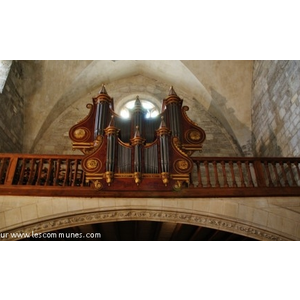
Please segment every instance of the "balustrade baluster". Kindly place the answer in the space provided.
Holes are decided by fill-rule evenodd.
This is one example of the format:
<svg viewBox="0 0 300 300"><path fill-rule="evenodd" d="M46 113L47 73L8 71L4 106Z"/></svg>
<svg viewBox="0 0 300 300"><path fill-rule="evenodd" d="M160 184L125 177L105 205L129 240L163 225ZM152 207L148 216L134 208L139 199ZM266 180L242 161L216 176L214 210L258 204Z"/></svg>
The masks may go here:
<svg viewBox="0 0 300 300"><path fill-rule="evenodd" d="M209 164L207 160L205 160L204 163L206 173L207 181L207 187L211 187L212 186L211 184L209 172Z"/></svg>
<svg viewBox="0 0 300 300"><path fill-rule="evenodd" d="M274 186L271 176L269 168L269 163L266 161L264 161L264 164L267 175L268 181L268 186L270 187L274 187Z"/></svg>
<svg viewBox="0 0 300 300"><path fill-rule="evenodd" d="M76 158L74 162L75 163L74 170L74 174L72 184L73 187L74 185L75 187L76 183L78 168L78 161Z"/></svg>
<svg viewBox="0 0 300 300"><path fill-rule="evenodd" d="M231 161L229 161L230 170L231 170L232 181L233 187L237 187L237 183L235 177L233 165L233 162Z"/></svg>
<svg viewBox="0 0 300 300"><path fill-rule="evenodd" d="M290 160L289 162L288 160L287 164L289 168L291 175L292 182L292 186L297 186L297 185L294 174L291 164Z"/></svg>
<svg viewBox="0 0 300 300"><path fill-rule="evenodd" d="M66 159L65 165L66 169L65 170L65 174L64 178L63 185L64 186L68 185L68 180L70 168L69 163L69 159Z"/></svg>
<svg viewBox="0 0 300 300"><path fill-rule="evenodd" d="M287 179L286 173L283 162L281 160L279 163L282 171L284 183L284 186L289 186L289 183Z"/></svg>
<svg viewBox="0 0 300 300"><path fill-rule="evenodd" d="M58 160L53 164L55 165L54 170L55 168L55 177L53 181L53 185L56 186L57 186L57 185L59 182L60 165L60 159L56 159Z"/></svg>
<svg viewBox="0 0 300 300"><path fill-rule="evenodd" d="M38 172L37 176L36 185L39 185L41 182L41 177L43 165L43 159L40 159L38 162Z"/></svg>
<svg viewBox="0 0 300 300"><path fill-rule="evenodd" d="M203 187L201 172L200 165L200 161L197 161L196 164L197 169L198 185L197 187Z"/></svg>
<svg viewBox="0 0 300 300"><path fill-rule="evenodd" d="M3 158L0 161L0 184L3 184L5 180L4 176L5 172L5 168L6 160L7 159Z"/></svg>
<svg viewBox="0 0 300 300"><path fill-rule="evenodd" d="M24 157L22 160L22 166L20 171L19 182L18 180L18 185L22 185L23 184L24 176L25 169L26 165L26 160Z"/></svg>
<svg viewBox="0 0 300 300"><path fill-rule="evenodd" d="M276 185L277 187L281 187L282 186L280 180L277 169L276 164L276 162L272 161L271 163L273 168L276 179Z"/></svg>
<svg viewBox="0 0 300 300"><path fill-rule="evenodd" d="M239 170L241 182L241 187L246 187L246 186L243 174L241 163L241 161L238 161L237 163Z"/></svg>
<svg viewBox="0 0 300 300"><path fill-rule="evenodd" d="M254 187L254 185L250 169L250 166L249 161L246 161L245 163L247 172L249 185L250 187Z"/></svg>
<svg viewBox="0 0 300 300"><path fill-rule="evenodd" d="M220 183L218 177L217 165L216 161L213 161L214 172L215 176L215 183L216 187L220 187Z"/></svg>
<svg viewBox="0 0 300 300"><path fill-rule="evenodd" d="M82 160L79 160L78 167L80 164L79 172L80 170L80 186L83 187L84 185L84 179L85 181L84 173L81 166L82 166Z"/></svg>
<svg viewBox="0 0 300 300"><path fill-rule="evenodd" d="M49 165L48 164L48 169L46 178L45 183L46 186L49 185L51 177L52 169L52 165L53 163L51 158L50 158L48 163Z"/></svg>
<svg viewBox="0 0 300 300"><path fill-rule="evenodd" d="M30 166L29 175L27 183L27 185L32 185L33 178L34 174L34 169L35 159L31 159L30 162Z"/></svg>
<svg viewBox="0 0 300 300"><path fill-rule="evenodd" d="M297 182L297 186L299 186L300 182L300 172L298 164L300 164L296 161L295 160L294 164L297 171L298 178Z"/></svg>
<svg viewBox="0 0 300 300"><path fill-rule="evenodd" d="M226 166L224 161L221 161L222 171L223 175L224 187L229 187L229 186L226 173Z"/></svg>

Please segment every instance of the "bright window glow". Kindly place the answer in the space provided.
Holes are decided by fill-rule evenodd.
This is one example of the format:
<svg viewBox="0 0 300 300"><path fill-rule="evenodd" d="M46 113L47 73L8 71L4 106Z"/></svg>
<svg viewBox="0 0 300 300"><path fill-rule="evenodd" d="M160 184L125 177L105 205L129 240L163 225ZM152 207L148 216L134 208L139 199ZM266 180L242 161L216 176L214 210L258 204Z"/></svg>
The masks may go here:
<svg viewBox="0 0 300 300"><path fill-rule="evenodd" d="M159 111L157 107L151 102L147 100L140 100L143 108L147 111L146 116L146 118L154 118L159 115ZM120 116L124 118L129 118L130 116L130 110L132 110L134 108L135 100L130 100L132 101L129 101L122 107L120 112Z"/></svg>

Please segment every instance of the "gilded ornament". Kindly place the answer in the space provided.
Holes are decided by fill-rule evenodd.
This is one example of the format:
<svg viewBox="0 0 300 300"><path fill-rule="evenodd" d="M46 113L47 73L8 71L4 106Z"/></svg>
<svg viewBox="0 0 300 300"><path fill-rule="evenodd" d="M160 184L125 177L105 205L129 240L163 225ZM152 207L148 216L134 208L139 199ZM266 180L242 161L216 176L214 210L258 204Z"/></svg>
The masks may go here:
<svg viewBox="0 0 300 300"><path fill-rule="evenodd" d="M176 165L178 169L182 170L186 170L189 166L188 162L185 160L180 160L178 161L177 161Z"/></svg>
<svg viewBox="0 0 300 300"><path fill-rule="evenodd" d="M114 176L113 172L109 171L105 172L105 175L106 181L108 185L109 186L110 186L113 180L113 176Z"/></svg>
<svg viewBox="0 0 300 300"><path fill-rule="evenodd" d="M79 128L75 130L74 133L74 137L78 139L81 139L85 137L86 136L86 132L83 128Z"/></svg>
<svg viewBox="0 0 300 300"><path fill-rule="evenodd" d="M189 137L190 139L194 141L196 141L200 140L201 136L200 132L196 130L192 130L191 132L190 130Z"/></svg>
<svg viewBox="0 0 300 300"><path fill-rule="evenodd" d="M86 167L89 169L94 169L98 167L99 163L96 159L88 159L86 163Z"/></svg>
<svg viewBox="0 0 300 300"><path fill-rule="evenodd" d="M97 181L94 181L94 185L95 189L100 190L104 187L103 186L102 184L99 180L95 180Z"/></svg>
<svg viewBox="0 0 300 300"><path fill-rule="evenodd" d="M166 187L167 186L169 182L169 173L167 172L162 172L161 174L163 183Z"/></svg>

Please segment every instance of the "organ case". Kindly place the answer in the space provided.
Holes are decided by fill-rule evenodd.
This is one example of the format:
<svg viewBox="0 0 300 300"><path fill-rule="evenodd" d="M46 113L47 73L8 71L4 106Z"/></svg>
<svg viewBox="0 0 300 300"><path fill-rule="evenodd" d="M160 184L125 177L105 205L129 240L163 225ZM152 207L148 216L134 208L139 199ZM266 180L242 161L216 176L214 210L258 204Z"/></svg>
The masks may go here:
<svg viewBox="0 0 300 300"><path fill-rule="evenodd" d="M82 166L85 173L86 181L91 183L97 190L143 190L147 191L156 190L178 190L189 185L193 164L190 156L196 151L201 151L202 145L205 140L205 131L187 117L186 111L190 108L182 105L182 101L171 86L168 96L163 100L161 113L156 118L146 118L146 111L143 107L138 96L136 97L135 104L128 119L123 118L114 112L114 101L107 93L104 85L97 96L93 98L93 103L86 105L90 112L86 117L71 128L69 134L74 149L80 149L84 155Z"/></svg>

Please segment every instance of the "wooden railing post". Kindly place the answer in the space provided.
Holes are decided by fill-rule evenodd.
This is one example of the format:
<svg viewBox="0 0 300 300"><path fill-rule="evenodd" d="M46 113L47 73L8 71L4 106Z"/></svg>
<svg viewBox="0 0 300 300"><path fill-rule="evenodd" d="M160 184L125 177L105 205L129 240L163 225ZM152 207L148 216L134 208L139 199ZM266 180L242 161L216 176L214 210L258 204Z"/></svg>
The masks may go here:
<svg viewBox="0 0 300 300"><path fill-rule="evenodd" d="M10 162L7 171L6 178L4 184L5 185L12 185L14 177L15 174L18 161L18 157L17 156L13 156L10 158Z"/></svg>
<svg viewBox="0 0 300 300"><path fill-rule="evenodd" d="M261 161L257 160L256 159L253 163L254 168L257 182L258 187L267 187L266 182L263 170L262 163Z"/></svg>

